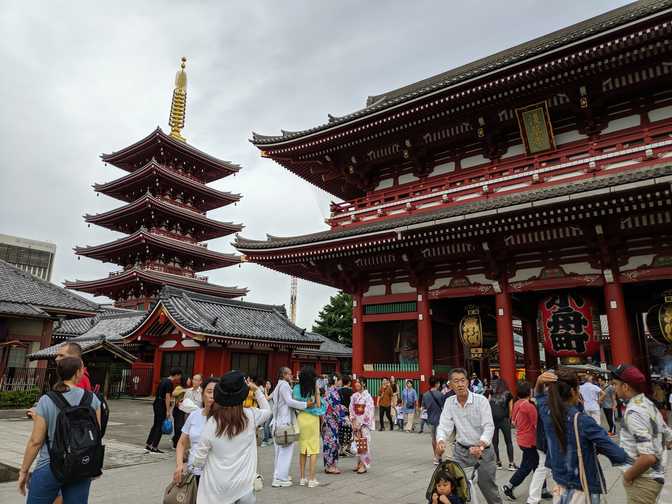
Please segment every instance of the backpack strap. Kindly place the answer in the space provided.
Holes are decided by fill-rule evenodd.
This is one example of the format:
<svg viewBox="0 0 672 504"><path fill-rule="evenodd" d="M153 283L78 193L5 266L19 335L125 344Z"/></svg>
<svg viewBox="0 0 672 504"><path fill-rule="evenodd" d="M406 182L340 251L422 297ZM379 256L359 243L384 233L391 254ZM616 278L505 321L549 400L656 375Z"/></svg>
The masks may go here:
<svg viewBox="0 0 672 504"><path fill-rule="evenodd" d="M52 401L57 407L60 411L72 407L64 397L62 393L53 390L49 390L46 394Z"/></svg>
<svg viewBox="0 0 672 504"><path fill-rule="evenodd" d="M87 390L84 390L84 392L80 401L79 406L87 407L91 407L92 403L93 393Z"/></svg>

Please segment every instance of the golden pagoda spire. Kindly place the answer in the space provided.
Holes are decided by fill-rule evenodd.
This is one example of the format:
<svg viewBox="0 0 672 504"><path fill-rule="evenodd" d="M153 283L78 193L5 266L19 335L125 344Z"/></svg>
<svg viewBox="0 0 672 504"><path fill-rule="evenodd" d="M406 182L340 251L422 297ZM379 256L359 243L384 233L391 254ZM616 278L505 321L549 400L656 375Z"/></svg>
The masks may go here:
<svg viewBox="0 0 672 504"><path fill-rule="evenodd" d="M169 125L171 129L170 136L178 140L186 142L186 138L181 135L181 130L184 126L186 111L186 100L187 76L185 71L186 61L186 57L181 57L181 69L176 73L175 82L175 88L173 92L169 121Z"/></svg>

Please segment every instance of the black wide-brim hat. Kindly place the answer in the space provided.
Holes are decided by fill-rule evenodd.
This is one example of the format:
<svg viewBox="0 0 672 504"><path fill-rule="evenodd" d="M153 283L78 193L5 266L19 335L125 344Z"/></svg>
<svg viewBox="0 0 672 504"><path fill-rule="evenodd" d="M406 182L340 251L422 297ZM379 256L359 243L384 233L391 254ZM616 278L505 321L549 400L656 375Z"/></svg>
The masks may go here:
<svg viewBox="0 0 672 504"><path fill-rule="evenodd" d="M214 398L216 403L222 406L240 406L248 396L249 388L246 382L244 373L238 371L230 371L223 376L214 388Z"/></svg>

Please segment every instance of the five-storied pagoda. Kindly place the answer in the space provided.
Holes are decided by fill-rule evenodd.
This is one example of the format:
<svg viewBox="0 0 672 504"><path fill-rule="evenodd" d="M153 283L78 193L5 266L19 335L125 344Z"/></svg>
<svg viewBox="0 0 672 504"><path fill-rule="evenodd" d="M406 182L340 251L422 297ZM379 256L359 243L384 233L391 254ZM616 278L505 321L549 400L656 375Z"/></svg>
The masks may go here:
<svg viewBox="0 0 672 504"><path fill-rule="evenodd" d="M97 280L64 282L68 288L114 299L116 307L147 310L156 299L162 287L166 285L225 298L236 298L248 294L245 288L221 286L209 283L207 278L196 273L241 263L240 256L212 251L202 242L241 231L242 225L214 220L206 216L207 211L237 202L242 196L212 189L207 184L237 172L241 168L229 162L217 159L189 145L181 133L185 118L187 77L184 69L186 58L182 58L181 68L176 75L169 121L170 135L158 128L143 139L114 153L102 155L102 160L129 173L110 182L93 186L96 191L125 202L124 206L99 214L85 216L86 222L126 234L123 238L100 245L74 248L76 254L119 265L123 268Z"/></svg>
<svg viewBox="0 0 672 504"><path fill-rule="evenodd" d="M540 372L540 342L544 342L547 365L557 358L570 362L634 363L649 371L651 339L672 342L672 155L672 0L642 0L416 83L368 98L364 108L311 128L272 136L254 135L252 141L261 154L344 201L332 204L329 228L309 235L252 240L239 237L235 245L250 261L299 277L337 287L353 294L353 372L367 378L373 394L382 376L416 379L425 387L430 376L469 363L487 377L489 360L513 389L522 369L517 365L515 339L522 338L525 377L533 381Z"/></svg>

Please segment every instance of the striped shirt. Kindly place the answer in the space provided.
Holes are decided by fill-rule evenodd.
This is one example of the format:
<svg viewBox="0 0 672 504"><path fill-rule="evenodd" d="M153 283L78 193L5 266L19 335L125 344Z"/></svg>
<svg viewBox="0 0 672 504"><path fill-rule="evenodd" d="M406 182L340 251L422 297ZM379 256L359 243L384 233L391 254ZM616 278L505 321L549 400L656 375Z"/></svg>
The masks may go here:
<svg viewBox="0 0 672 504"><path fill-rule="evenodd" d="M460 405L456 395L447 398L441 414L436 436L437 441L446 441L455 428L457 443L469 447L478 445L482 440L487 447L491 444L494 431L494 424L489 401L482 395L469 392L467 400L464 406Z"/></svg>
<svg viewBox="0 0 672 504"><path fill-rule="evenodd" d="M639 394L628 401L620 437L620 444L630 458L634 460L639 456L645 454L650 454L656 457L656 463L640 476L654 479L664 484L665 468L662 463L666 442L670 440L670 431L657 408L644 394ZM625 464L621 469L626 470L633 464Z"/></svg>

